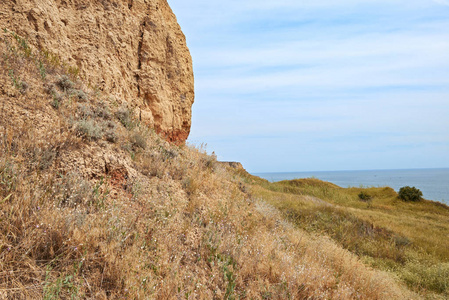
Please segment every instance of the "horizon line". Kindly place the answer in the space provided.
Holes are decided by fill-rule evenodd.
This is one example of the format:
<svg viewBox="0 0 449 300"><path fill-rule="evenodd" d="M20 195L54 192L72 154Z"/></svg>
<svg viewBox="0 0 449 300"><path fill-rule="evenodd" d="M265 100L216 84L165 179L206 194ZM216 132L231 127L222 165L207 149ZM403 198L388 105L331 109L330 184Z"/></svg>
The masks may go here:
<svg viewBox="0 0 449 300"><path fill-rule="evenodd" d="M253 172L247 171L251 174L286 174L301 173L322 172L346 172L367 171L392 171L423 170L449 170L449 167L437 167L439 168L432 167L429 167L425 168L406 168L384 169L355 169L351 170L347 169L343 170L326 170L304 171L285 171L277 172L279 171L273 172Z"/></svg>

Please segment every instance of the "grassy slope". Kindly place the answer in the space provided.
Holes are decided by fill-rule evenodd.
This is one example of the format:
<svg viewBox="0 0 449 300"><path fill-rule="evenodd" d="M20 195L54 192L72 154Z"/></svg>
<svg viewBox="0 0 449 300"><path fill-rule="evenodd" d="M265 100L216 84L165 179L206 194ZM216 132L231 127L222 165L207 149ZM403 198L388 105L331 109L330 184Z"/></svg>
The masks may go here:
<svg viewBox="0 0 449 300"><path fill-rule="evenodd" d="M269 189L285 189L280 185L256 184L247 187L248 176L217 163L215 157L206 155L201 149L168 144L133 117L132 111L118 99L76 80L77 70L61 63L56 56L43 50L32 49L25 40L6 30L0 34L0 299L16 299L302 299L409 299L417 297L387 273L368 268L357 257L326 236L311 234L286 222L279 211L267 202L279 207L282 211L291 206L298 212L295 193L281 193ZM304 201L304 207L312 209L322 200ZM289 200L280 205L276 198Z"/></svg>
<svg viewBox="0 0 449 300"><path fill-rule="evenodd" d="M440 203L426 200L416 203L409 203L399 200L395 191L390 188L341 188L332 184L314 179L304 179L272 183L246 175L247 181L252 183L252 192L274 206L280 209L293 223L311 233L316 233L330 236L343 247L358 255L364 262L377 268L394 274L404 281L410 288L429 298L449 298L449 207ZM373 197L369 202L361 201L358 196L361 190ZM317 197L327 202L317 201Z"/></svg>

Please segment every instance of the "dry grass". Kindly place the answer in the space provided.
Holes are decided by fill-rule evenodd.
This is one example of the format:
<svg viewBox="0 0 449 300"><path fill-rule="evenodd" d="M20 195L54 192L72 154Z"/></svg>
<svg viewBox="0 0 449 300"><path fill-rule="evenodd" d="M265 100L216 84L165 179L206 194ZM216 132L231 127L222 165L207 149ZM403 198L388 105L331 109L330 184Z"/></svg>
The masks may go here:
<svg viewBox="0 0 449 300"><path fill-rule="evenodd" d="M0 298L11 299L320 299L410 299L415 297L388 274L367 268L357 257L328 238L312 235L291 225L276 209L248 191L240 175L216 162L216 158L195 147L171 145L108 100L107 95L98 95L86 88L72 76L68 87L67 69L57 67L59 62L53 56L36 64L36 58L44 54L28 47L19 47L24 40L13 38L8 32L0 37L1 69L0 75L2 108L0 117ZM106 134L94 139L80 133L76 124L81 120L87 120L113 132L115 139L108 139ZM8 74L9 70L29 83L26 94L15 86ZM68 89L79 90L90 97L72 97ZM58 92L58 106L52 105ZM44 87L59 86L59 90Z"/></svg>

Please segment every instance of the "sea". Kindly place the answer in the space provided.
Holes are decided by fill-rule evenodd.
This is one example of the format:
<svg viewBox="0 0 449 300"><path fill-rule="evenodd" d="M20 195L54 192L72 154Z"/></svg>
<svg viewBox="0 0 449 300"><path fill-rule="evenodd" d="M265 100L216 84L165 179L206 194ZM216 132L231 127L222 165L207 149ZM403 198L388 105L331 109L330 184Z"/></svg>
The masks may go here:
<svg viewBox="0 0 449 300"><path fill-rule="evenodd" d="M303 178L315 178L333 183L341 187L391 187L397 191L404 186L413 186L421 190L425 199L438 201L449 205L449 168L443 169L419 169L397 170L376 170L354 171L334 171L300 172L278 173L253 173L255 175L273 182L284 180L289 180Z"/></svg>

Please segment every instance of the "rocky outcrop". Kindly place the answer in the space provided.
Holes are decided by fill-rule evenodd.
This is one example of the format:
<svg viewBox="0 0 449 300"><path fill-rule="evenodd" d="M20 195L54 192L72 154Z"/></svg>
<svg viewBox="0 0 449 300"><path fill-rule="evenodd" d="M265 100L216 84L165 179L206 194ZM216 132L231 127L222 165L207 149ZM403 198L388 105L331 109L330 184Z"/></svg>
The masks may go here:
<svg viewBox="0 0 449 300"><path fill-rule="evenodd" d="M9 29L26 38L29 43L41 49L45 49L58 56L69 65L76 66L82 79L100 92L103 91L136 107L141 120L151 126L170 141L177 142L184 142L189 134L191 123L191 109L194 99L194 88L192 62L185 38L166 0L10 0L0 2L0 27Z"/></svg>
<svg viewBox="0 0 449 300"><path fill-rule="evenodd" d="M243 166L240 162L217 162L220 164L224 166L229 167L233 169L241 170L245 170Z"/></svg>

